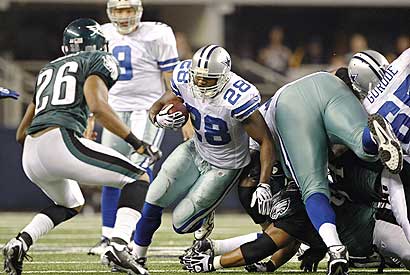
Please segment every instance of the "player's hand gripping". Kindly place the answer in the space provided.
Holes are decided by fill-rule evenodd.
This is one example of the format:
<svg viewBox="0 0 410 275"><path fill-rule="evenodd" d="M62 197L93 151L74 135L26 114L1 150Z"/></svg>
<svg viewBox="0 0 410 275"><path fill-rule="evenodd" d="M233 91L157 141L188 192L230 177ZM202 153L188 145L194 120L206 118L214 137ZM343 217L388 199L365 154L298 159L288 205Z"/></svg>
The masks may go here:
<svg viewBox="0 0 410 275"><path fill-rule="evenodd" d="M302 270L305 272L317 272L318 265L320 261L325 257L326 251L322 249L316 249L308 248L302 255L298 257L298 260L301 261L300 268Z"/></svg>
<svg viewBox="0 0 410 275"><path fill-rule="evenodd" d="M10 98L15 99L17 100L20 95L16 92L12 90L1 87L0 88L0 99L3 98Z"/></svg>
<svg viewBox="0 0 410 275"><path fill-rule="evenodd" d="M252 196L251 205L249 206L254 207L257 202L258 206L258 212L262 215L269 215L270 211L271 211L272 201L273 195L269 184L263 183L258 183L257 187Z"/></svg>
<svg viewBox="0 0 410 275"><path fill-rule="evenodd" d="M157 127L164 128L179 128L183 126L185 122L185 118L182 112L178 111L170 114L168 113L169 111L173 106L173 104L170 104L164 107L155 117L154 123Z"/></svg>
<svg viewBox="0 0 410 275"><path fill-rule="evenodd" d="M213 260L214 258L212 254L211 255L203 252L194 252L194 253L184 256L180 257L180 261L188 271L197 273L208 272L214 271L215 269L213 265Z"/></svg>

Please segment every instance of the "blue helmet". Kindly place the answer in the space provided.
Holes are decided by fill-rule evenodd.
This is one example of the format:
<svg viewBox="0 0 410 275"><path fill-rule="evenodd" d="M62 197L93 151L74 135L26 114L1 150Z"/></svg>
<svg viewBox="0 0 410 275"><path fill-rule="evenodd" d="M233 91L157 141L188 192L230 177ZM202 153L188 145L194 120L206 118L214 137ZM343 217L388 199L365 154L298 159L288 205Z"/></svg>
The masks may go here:
<svg viewBox="0 0 410 275"><path fill-rule="evenodd" d="M107 41L103 33L100 25L95 20L87 18L81 18L75 20L68 25L65 29L63 35L63 41L62 50L65 55L75 53L82 51L93 51L98 50L107 51Z"/></svg>

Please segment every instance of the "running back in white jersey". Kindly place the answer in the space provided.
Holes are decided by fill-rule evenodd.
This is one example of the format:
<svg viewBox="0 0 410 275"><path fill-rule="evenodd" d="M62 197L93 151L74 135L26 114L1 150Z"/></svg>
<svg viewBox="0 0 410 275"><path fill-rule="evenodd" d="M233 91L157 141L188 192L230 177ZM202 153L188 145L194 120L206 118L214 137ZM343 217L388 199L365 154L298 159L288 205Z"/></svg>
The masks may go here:
<svg viewBox="0 0 410 275"><path fill-rule="evenodd" d="M246 166L250 161L249 148L249 137L241 123L259 108L261 99L259 92L256 87L236 74L232 73L229 81L218 95L210 99L205 99L194 96L189 83L189 70L192 60L185 60L177 65L174 70L171 85L173 92L178 96L182 98L190 113L192 122L196 133L194 140L196 149L204 159L211 164L220 168L229 169L237 169Z"/></svg>
<svg viewBox="0 0 410 275"><path fill-rule="evenodd" d="M362 103L369 114L378 113L387 119L390 123L397 137L400 141L405 154L410 154L410 70L410 49L406 49L397 59L393 61L387 69L383 78L376 87L371 90Z"/></svg>
<svg viewBox="0 0 410 275"><path fill-rule="evenodd" d="M117 83L109 90L109 104L117 111L125 111L148 110L152 105L162 94L165 88L161 79L161 72L169 71L173 70L178 61L178 56L175 37L171 28L165 24L157 22L141 22L138 26L137 30L127 35L119 34L111 22L102 26L105 35L109 41L109 49L119 62L121 73Z"/></svg>

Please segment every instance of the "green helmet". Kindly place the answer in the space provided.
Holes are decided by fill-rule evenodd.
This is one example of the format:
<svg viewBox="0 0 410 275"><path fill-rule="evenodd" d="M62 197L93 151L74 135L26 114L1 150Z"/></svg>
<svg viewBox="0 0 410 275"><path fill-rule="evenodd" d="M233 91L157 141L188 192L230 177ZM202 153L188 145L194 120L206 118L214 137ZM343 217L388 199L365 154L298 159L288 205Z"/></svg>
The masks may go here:
<svg viewBox="0 0 410 275"><path fill-rule="evenodd" d="M75 20L68 25L65 29L63 35L63 43L62 50L65 55L74 53L82 51L93 51L98 50L107 51L107 41L102 31L101 27L95 20L87 18L81 18Z"/></svg>

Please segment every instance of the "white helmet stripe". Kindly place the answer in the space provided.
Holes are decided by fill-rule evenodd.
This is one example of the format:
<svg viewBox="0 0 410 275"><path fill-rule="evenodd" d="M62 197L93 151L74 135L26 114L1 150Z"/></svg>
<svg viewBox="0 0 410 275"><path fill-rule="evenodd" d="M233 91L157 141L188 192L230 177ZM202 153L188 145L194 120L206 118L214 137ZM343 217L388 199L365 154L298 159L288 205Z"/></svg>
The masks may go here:
<svg viewBox="0 0 410 275"><path fill-rule="evenodd" d="M208 64L207 60L208 62L211 52L216 48L220 46L214 45L209 45L204 47L200 55L200 57L198 63L198 67L201 68L207 68Z"/></svg>
<svg viewBox="0 0 410 275"><path fill-rule="evenodd" d="M369 65L369 67L375 74L379 79L380 81L383 77L383 75L379 70L379 65L371 58L367 55L361 53L352 57L360 60L365 63Z"/></svg>

